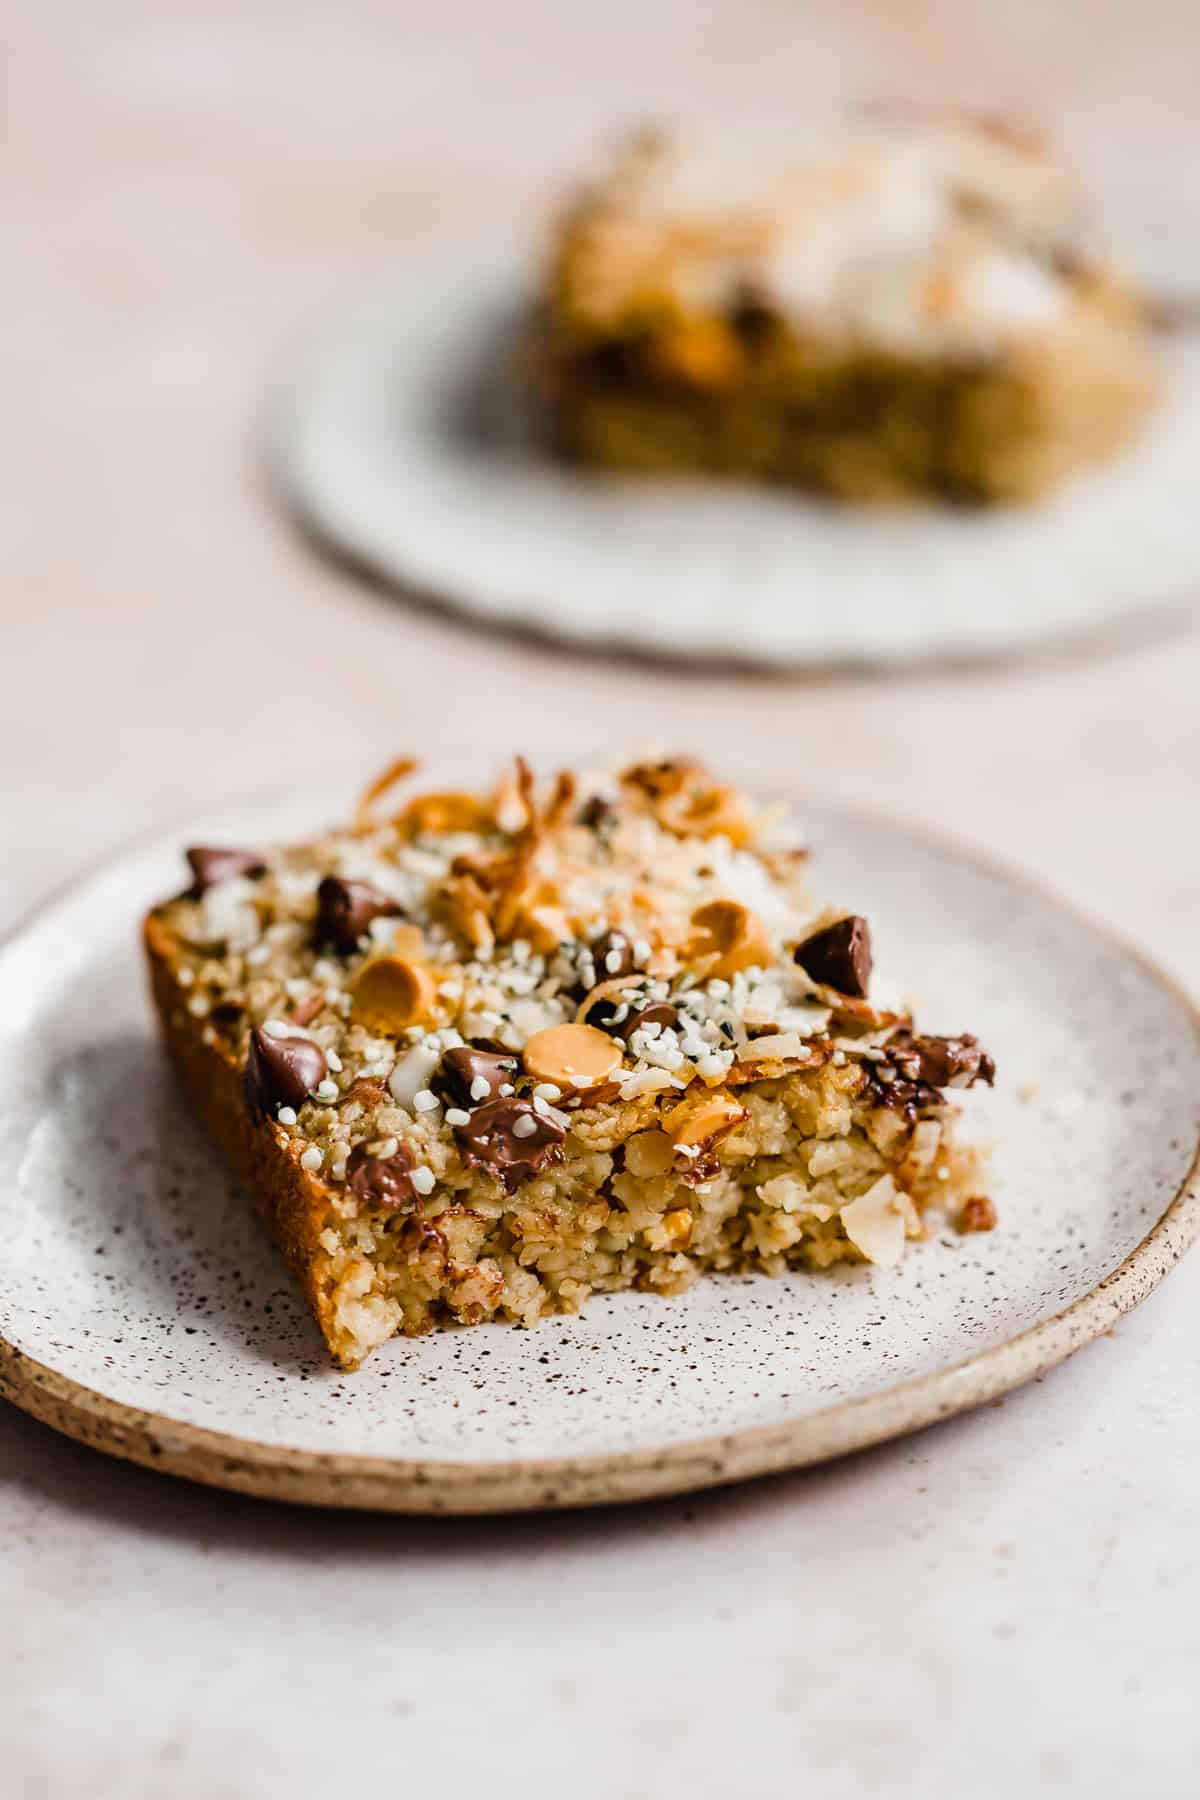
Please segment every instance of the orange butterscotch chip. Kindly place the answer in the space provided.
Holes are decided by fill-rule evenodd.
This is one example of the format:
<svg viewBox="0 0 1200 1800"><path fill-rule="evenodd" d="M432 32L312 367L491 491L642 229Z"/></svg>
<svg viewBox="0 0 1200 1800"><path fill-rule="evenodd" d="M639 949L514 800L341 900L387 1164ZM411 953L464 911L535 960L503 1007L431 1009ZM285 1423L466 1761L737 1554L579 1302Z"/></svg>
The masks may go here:
<svg viewBox="0 0 1200 1800"><path fill-rule="evenodd" d="M675 835L705 838L724 836L738 849L749 843L753 835L753 828L736 790L723 786L713 786L665 797L658 802L657 813L660 824Z"/></svg>
<svg viewBox="0 0 1200 1800"><path fill-rule="evenodd" d="M568 1023L547 1028L533 1034L524 1047L522 1055L525 1070L537 1080L552 1083L565 1090L579 1091L600 1085L610 1078L622 1063L622 1048L601 1030L582 1023Z"/></svg>
<svg viewBox="0 0 1200 1800"><path fill-rule="evenodd" d="M740 373L744 359L742 349L730 328L720 321L703 319L681 323L658 335L653 344L653 359L663 373L704 389L719 389L730 385Z"/></svg>
<svg viewBox="0 0 1200 1800"><path fill-rule="evenodd" d="M370 1029L392 1035L428 1020L434 1013L437 1001L436 983L428 968L420 963L400 955L382 955L367 962L350 985L354 1017Z"/></svg>
<svg viewBox="0 0 1200 1800"><path fill-rule="evenodd" d="M477 796L467 792L449 791L431 793L414 797L396 822L413 835L486 832L492 824L492 810Z"/></svg>
<svg viewBox="0 0 1200 1800"><path fill-rule="evenodd" d="M684 1101L663 1117L662 1124L675 1146L691 1147L711 1143L731 1131L749 1116L748 1111L728 1094L705 1095L697 1101Z"/></svg>
<svg viewBox="0 0 1200 1800"><path fill-rule="evenodd" d="M703 965L706 977L727 979L733 974L752 966L766 967L772 959L772 946L765 927L755 914L738 901L719 899L703 904L691 914L692 937L687 947L688 961Z"/></svg>

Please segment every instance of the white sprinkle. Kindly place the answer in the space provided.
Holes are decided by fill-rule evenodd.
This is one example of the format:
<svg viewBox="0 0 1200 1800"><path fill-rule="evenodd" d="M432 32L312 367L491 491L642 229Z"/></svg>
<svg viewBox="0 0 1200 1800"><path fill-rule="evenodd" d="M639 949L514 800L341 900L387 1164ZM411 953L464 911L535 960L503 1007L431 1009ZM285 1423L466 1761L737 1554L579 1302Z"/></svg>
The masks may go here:
<svg viewBox="0 0 1200 1800"><path fill-rule="evenodd" d="M277 1121L286 1126L295 1126L297 1122L297 1112L289 1106L279 1106L277 1113Z"/></svg>
<svg viewBox="0 0 1200 1800"><path fill-rule="evenodd" d="M831 1060L835 1066L843 1066L846 1062L846 1056L844 1051L839 1049L834 1052Z"/></svg>
<svg viewBox="0 0 1200 1800"><path fill-rule="evenodd" d="M410 1178L412 1186L419 1195L426 1196L432 1192L436 1184L433 1172L426 1165L420 1165L412 1171Z"/></svg>
<svg viewBox="0 0 1200 1800"><path fill-rule="evenodd" d="M551 1110L547 1101L544 1097L535 1092L532 1103L535 1110L538 1114L544 1117L548 1115Z"/></svg>
<svg viewBox="0 0 1200 1800"><path fill-rule="evenodd" d="M445 1122L451 1126L461 1126L470 1123L470 1112L460 1108L448 1108L445 1114Z"/></svg>
<svg viewBox="0 0 1200 1800"><path fill-rule="evenodd" d="M310 1172L315 1171L320 1168L323 1160L323 1151L318 1147L314 1145L305 1150L300 1159L301 1167Z"/></svg>
<svg viewBox="0 0 1200 1800"><path fill-rule="evenodd" d="M633 954L636 962L643 964L649 961L652 954L651 944L646 939L636 939L633 945Z"/></svg>
<svg viewBox="0 0 1200 1800"><path fill-rule="evenodd" d="M385 1160L395 1155L399 1147L399 1140L394 1135L386 1138L379 1143L375 1153L380 1159Z"/></svg>
<svg viewBox="0 0 1200 1800"><path fill-rule="evenodd" d="M269 944L257 944L245 952L245 960L248 965L255 966L260 966L269 960L271 952Z"/></svg>
<svg viewBox="0 0 1200 1800"><path fill-rule="evenodd" d="M472 1081L470 1090L471 1098L476 1101L482 1101L488 1098L491 1092L491 1085L488 1079L482 1075L478 1075Z"/></svg>
<svg viewBox="0 0 1200 1800"><path fill-rule="evenodd" d="M621 952L616 949L611 949L606 954L604 960L607 973L614 976L620 972L622 960Z"/></svg>
<svg viewBox="0 0 1200 1800"><path fill-rule="evenodd" d="M342 1060L335 1050L330 1049L325 1052L326 1061L329 1069L335 1073L341 1072L343 1067Z"/></svg>
<svg viewBox="0 0 1200 1800"><path fill-rule="evenodd" d="M322 1101L332 1101L338 1099L339 1091L336 1082L327 1078L321 1081L314 1090L315 1098Z"/></svg>
<svg viewBox="0 0 1200 1800"><path fill-rule="evenodd" d="M195 994L188 1002L187 1011L193 1016L199 1018L206 1017L210 1010L210 1001L201 994Z"/></svg>
<svg viewBox="0 0 1200 1800"><path fill-rule="evenodd" d="M189 967L183 966L178 969L176 977L178 984L183 987L187 987L191 986L195 978L194 971Z"/></svg>
<svg viewBox="0 0 1200 1800"><path fill-rule="evenodd" d="M424 1089L417 1092L413 1098L413 1105L416 1112L421 1113L431 1112L439 1107L440 1103L436 1095L430 1089Z"/></svg>
<svg viewBox="0 0 1200 1800"><path fill-rule="evenodd" d="M537 1127L536 1119L527 1114L523 1114L512 1124L512 1135L517 1138L527 1138L535 1134Z"/></svg>
<svg viewBox="0 0 1200 1800"><path fill-rule="evenodd" d="M277 1038L305 1037L309 1035L305 1030L286 1020L275 1018L271 1018L264 1021L262 1029L266 1035Z"/></svg>
<svg viewBox="0 0 1200 1800"><path fill-rule="evenodd" d="M511 1083L501 1083L498 1089L498 1093L500 1097L511 1097L515 1091L515 1086Z"/></svg>
<svg viewBox="0 0 1200 1800"><path fill-rule="evenodd" d="M540 1098L546 1101L554 1101L561 1098L562 1088L551 1082L544 1082L536 1085L533 1091L536 1098Z"/></svg>
<svg viewBox="0 0 1200 1800"><path fill-rule="evenodd" d="M714 978L708 984L709 993L716 998L722 998L728 996L731 991L730 983L722 978Z"/></svg>
<svg viewBox="0 0 1200 1800"><path fill-rule="evenodd" d="M308 996L310 985L308 981L302 978L290 978L285 983L285 991L292 999L303 999Z"/></svg>

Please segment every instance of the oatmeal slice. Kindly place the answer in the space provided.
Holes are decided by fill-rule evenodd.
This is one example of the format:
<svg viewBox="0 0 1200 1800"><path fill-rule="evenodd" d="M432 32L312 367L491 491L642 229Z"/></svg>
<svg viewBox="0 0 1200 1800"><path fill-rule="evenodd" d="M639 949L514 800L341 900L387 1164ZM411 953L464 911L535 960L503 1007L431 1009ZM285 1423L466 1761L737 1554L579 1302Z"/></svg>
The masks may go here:
<svg viewBox="0 0 1200 1800"><path fill-rule="evenodd" d="M931 492L973 501L1029 498L1124 443L1144 417L1157 385L1140 301L1112 264L1089 248L1075 184L1036 141L983 118L893 109L798 128L786 142L719 144L683 135L643 135L570 207L557 228L530 360L554 435L566 453L603 465L651 473L698 470L754 476L862 501Z"/></svg>
<svg viewBox="0 0 1200 1800"><path fill-rule="evenodd" d="M391 1335L496 1318L529 1325L548 1312L577 1310L591 1292L637 1287L676 1294L706 1272L895 1262L935 1205L973 1231L994 1223L974 1154L957 1143L948 1089L993 1081L993 1063L974 1038L920 1035L907 1009L878 992L867 919L820 906L809 894L805 849L786 826L689 758L536 782L524 763L492 793L422 793L402 804L379 782L351 824L284 850L194 847L189 888L150 913L144 928L153 989L167 1048L195 1105L267 1216L336 1360L351 1369Z"/></svg>

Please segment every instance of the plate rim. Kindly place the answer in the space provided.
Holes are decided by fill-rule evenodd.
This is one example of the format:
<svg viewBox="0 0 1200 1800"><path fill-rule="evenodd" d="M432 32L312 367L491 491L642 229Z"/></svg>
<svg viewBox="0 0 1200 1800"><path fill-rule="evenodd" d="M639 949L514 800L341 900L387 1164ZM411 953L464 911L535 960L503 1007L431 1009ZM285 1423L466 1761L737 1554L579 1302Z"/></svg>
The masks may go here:
<svg viewBox="0 0 1200 1800"><path fill-rule="evenodd" d="M301 424L309 419L316 394L352 339L377 319L383 300L403 283L453 272L491 281L498 294L501 277L512 278L506 297L519 299L521 274L535 265L534 248L487 234L470 236L438 234L410 244L353 283L296 347L289 362L278 371L260 429L259 446L266 488L301 543L362 584L423 611L443 614L472 631L515 635L534 643L596 657L631 656L651 666L736 670L769 679L814 672L862 676L1019 667L1028 662L1110 654L1130 645L1170 637L1195 625L1195 585L1183 579L1116 609L1104 618L1063 623L1043 636L977 644L941 641L863 645L852 649L748 644L734 632L692 648L645 634L631 641L605 625L559 613L553 619L520 589L498 604L484 603L462 583L431 581L415 563L406 572L388 551L371 542L321 493L315 493L303 456Z"/></svg>
<svg viewBox="0 0 1200 1800"><path fill-rule="evenodd" d="M1123 1261L1067 1307L1007 1340L944 1368L791 1420L693 1439L660 1447L551 1458L458 1461L299 1450L193 1424L113 1399L96 1387L62 1374L16 1346L0 1328L0 1398L77 1442L106 1454L209 1487L292 1504L400 1514L477 1515L567 1509L662 1498L809 1466L910 1433L991 1401L1055 1367L1101 1335L1152 1292L1200 1236L1200 1132L1188 1167L1165 1209ZM881 824L991 876L1019 884L1072 916L1134 963L1182 1008L1200 1043L1200 1002L1147 952L1034 874L933 827L888 817L871 807L835 799L833 810L865 828ZM138 852L149 853L171 841L182 822L137 835L34 903L0 938L0 955L14 947L47 916ZM243 806L270 804L262 792L243 798Z"/></svg>

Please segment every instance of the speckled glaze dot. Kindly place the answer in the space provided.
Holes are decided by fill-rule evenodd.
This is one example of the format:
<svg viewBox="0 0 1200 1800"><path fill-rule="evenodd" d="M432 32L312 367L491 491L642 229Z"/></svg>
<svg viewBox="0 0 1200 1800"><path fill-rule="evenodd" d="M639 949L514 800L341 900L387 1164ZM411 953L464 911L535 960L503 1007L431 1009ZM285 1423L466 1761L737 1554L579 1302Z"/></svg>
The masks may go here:
<svg viewBox="0 0 1200 1800"><path fill-rule="evenodd" d="M976 1403L1057 1362L1148 1292L1196 1233L1200 1204L1190 1183L1200 1130L1200 1050L1190 1007L1142 960L1017 879L888 826L806 806L822 887L871 917L881 974L907 976L931 1031L974 1030L998 1061L997 1088L960 1096L974 1133L993 1141L997 1231L964 1237L941 1224L894 1269L708 1279L681 1297L593 1296L582 1316L550 1319L532 1332L490 1325L386 1344L353 1376L334 1370L277 1253L180 1098L151 1031L132 931L139 913L177 881L177 840L127 856L55 906L0 952L0 1017L23 1022L0 1046L0 1391L76 1437L180 1474L290 1499L428 1511L573 1504L699 1486L834 1454ZM303 810L202 822L211 841L266 843L299 835L338 806L317 796Z"/></svg>

